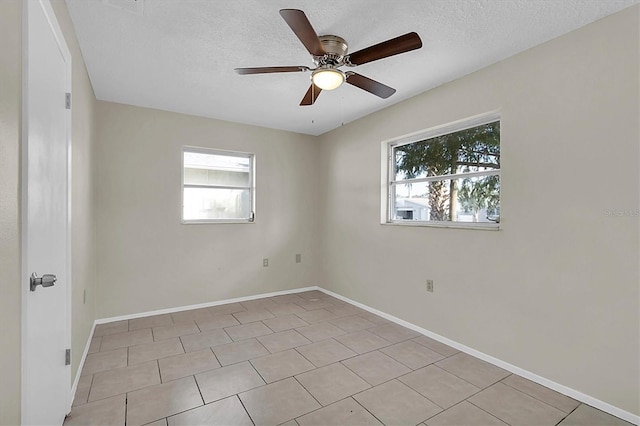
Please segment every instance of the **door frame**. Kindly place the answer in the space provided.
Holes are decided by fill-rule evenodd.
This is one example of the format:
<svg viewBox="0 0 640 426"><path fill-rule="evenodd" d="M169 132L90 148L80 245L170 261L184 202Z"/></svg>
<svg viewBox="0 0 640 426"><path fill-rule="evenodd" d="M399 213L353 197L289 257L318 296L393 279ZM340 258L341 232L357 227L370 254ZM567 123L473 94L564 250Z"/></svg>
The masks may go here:
<svg viewBox="0 0 640 426"><path fill-rule="evenodd" d="M21 281L21 393L21 422L23 423L30 418L27 403L27 368L25 354L29 353L31 343L27 337L27 321L29 309L29 277L32 271L28 271L28 196L29 182L28 178L29 138L29 95L28 78L29 64L28 60L29 46L29 12L30 8L40 7L44 13L66 65L66 73L65 92L72 93L72 57L52 6L49 0L28 0L23 2L22 19L22 112L21 161L21 267L22 274ZM71 233L72 217L71 213L72 201L72 122L71 109L67 109L65 116L67 159L67 206L66 259L65 272L67 277L66 288L67 313L66 320L65 347L71 348L72 290L72 267ZM66 373L66 415L71 411L71 364Z"/></svg>

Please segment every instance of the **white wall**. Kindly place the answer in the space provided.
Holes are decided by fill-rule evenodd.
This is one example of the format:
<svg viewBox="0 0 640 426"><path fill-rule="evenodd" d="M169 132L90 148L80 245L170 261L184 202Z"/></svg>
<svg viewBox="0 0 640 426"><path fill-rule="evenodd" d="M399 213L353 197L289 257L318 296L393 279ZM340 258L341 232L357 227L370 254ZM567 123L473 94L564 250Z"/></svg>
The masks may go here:
<svg viewBox="0 0 640 426"><path fill-rule="evenodd" d="M105 102L98 102L99 141L97 155L97 205L99 276L97 317L107 317L219 300L307 286L316 284L317 244L318 145L314 137L214 120ZM181 159L183 145L252 152L256 154L256 221L251 224L181 224ZM262 258L269 258L269 268L262 267ZM302 254L302 263L295 264L296 253Z"/></svg>
<svg viewBox="0 0 640 426"><path fill-rule="evenodd" d="M337 129L321 137L320 256L322 260L319 285L638 415L639 413L639 325L639 216L607 217L607 210L639 211L639 7L636 6L458 80ZM502 110L502 222L500 231L484 231L390 226L380 224L381 141L496 109ZM435 279L435 293L425 292L425 279Z"/></svg>
<svg viewBox="0 0 640 426"><path fill-rule="evenodd" d="M0 338L2 342L0 356L0 424L14 425L20 423L21 313L21 285L26 283L26 278L21 276L20 185L22 83L22 1L8 0L0 1L0 224ZM92 162L94 138L93 110L95 98L64 0L53 0L52 4L72 57L72 156L72 248L73 252L72 271L72 380L75 374L95 317L94 295L96 283L96 266L94 237L93 184ZM83 291L87 290L87 303L83 302Z"/></svg>

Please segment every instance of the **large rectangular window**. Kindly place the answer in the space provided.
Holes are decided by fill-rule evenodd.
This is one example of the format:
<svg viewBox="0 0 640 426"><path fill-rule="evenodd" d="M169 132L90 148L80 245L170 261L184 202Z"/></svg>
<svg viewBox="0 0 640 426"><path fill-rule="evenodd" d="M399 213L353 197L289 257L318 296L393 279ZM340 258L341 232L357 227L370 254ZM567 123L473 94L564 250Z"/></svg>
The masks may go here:
<svg viewBox="0 0 640 426"><path fill-rule="evenodd" d="M491 114L432 129L407 137L402 137L387 143L388 167L386 222L390 223L497 228L500 220L500 122L497 114Z"/></svg>
<svg viewBox="0 0 640 426"><path fill-rule="evenodd" d="M254 154L214 150L201 148L183 147L183 211L182 216L183 222L194 223L221 222L252 222L254 218Z"/></svg>

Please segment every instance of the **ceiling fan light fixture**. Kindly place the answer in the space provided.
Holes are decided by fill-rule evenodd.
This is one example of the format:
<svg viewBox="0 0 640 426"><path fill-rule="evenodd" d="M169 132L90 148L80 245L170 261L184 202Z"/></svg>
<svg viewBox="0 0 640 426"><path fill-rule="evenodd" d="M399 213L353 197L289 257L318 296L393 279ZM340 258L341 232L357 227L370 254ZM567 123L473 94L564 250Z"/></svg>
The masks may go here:
<svg viewBox="0 0 640 426"><path fill-rule="evenodd" d="M279 13L312 57L313 63L318 67L314 69L304 66L287 66L240 68L234 69L240 75L251 74L284 73L311 71L311 84L299 106L308 106L314 104L319 94L324 90L333 90L346 83L384 99L394 94L396 90L377 81L359 74L352 71L343 72L338 69L343 66L352 67L357 66L414 50L422 47L422 42L419 35L414 32L408 33L365 48L352 53L348 53L348 43L341 37L332 34L318 35L302 10L294 9L281 9ZM142 0L101 0L105 1L144 1Z"/></svg>
<svg viewBox="0 0 640 426"><path fill-rule="evenodd" d="M313 84L323 90L333 90L337 88L344 83L345 79L345 75L340 71L336 69L330 68L320 68L312 73L312 77L311 77Z"/></svg>

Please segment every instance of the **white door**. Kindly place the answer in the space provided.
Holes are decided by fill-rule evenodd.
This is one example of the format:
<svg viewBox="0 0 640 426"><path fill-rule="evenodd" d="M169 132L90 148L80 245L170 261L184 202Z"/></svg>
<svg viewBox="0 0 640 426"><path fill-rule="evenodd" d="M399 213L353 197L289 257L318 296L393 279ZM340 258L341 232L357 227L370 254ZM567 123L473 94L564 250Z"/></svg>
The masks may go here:
<svg viewBox="0 0 640 426"><path fill-rule="evenodd" d="M70 110L66 108L65 102L71 79L71 58L49 0L26 0L24 8L23 70L22 233L23 294L22 320L22 424L61 425L68 411L70 398L70 366L66 365L66 349L70 347L70 216L69 212ZM41 277L45 274L55 274L57 280L53 286L37 286L35 291L31 291L29 277L33 272Z"/></svg>

